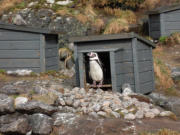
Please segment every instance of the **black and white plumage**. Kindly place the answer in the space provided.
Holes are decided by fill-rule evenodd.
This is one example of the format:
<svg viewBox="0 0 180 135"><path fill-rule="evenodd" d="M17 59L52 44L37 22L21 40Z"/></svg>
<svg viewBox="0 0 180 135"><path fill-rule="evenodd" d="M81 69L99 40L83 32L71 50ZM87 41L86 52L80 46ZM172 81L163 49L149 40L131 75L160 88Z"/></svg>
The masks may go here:
<svg viewBox="0 0 180 135"><path fill-rule="evenodd" d="M96 86L96 82L100 82L99 83L98 87L101 87L103 80L103 72L102 65L97 54L98 53L92 52L91 52L87 54L89 57L89 62L90 68L89 72L90 76L91 77L93 81L93 85Z"/></svg>

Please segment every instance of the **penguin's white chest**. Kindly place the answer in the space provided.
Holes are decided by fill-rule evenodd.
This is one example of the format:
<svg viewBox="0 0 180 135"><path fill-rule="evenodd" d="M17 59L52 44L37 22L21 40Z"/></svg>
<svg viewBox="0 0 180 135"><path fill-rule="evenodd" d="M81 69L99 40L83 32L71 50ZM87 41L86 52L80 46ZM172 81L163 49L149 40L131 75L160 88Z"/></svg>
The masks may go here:
<svg viewBox="0 0 180 135"><path fill-rule="evenodd" d="M90 61L90 75L92 79L92 80L97 81L101 81L103 78L103 73L102 69L99 64L95 61Z"/></svg>

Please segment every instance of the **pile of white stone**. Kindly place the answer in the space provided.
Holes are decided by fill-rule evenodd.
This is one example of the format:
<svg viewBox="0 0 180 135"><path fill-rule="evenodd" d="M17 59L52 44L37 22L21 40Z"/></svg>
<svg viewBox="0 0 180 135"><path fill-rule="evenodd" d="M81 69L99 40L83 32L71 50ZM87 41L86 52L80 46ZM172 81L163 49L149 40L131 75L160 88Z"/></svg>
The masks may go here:
<svg viewBox="0 0 180 135"><path fill-rule="evenodd" d="M173 113L169 111L165 111L156 106L151 103L143 102L137 100L139 99L135 98L131 98L132 96L130 95L137 95L134 93L129 94L125 93L121 94L122 93L108 91L104 91L100 89L94 90L96 89L89 89L87 92L85 89L76 87L77 88L71 89L73 90L65 89L63 94L58 98L56 103L57 103L60 110L70 112L81 114L90 115L96 117L108 117L123 118L129 120L139 119L146 118L153 118L157 116L167 116L174 115Z"/></svg>

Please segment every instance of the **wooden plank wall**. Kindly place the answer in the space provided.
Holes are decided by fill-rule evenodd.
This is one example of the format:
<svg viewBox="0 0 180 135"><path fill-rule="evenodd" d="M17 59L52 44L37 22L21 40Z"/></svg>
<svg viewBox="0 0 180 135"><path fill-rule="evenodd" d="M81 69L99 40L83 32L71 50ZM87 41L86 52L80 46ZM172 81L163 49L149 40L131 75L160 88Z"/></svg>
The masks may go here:
<svg viewBox="0 0 180 135"><path fill-rule="evenodd" d="M40 54L40 50L39 43L40 45L39 38L40 38L39 34L35 34L24 32L19 32L7 30L1 30L0 28L0 69L10 70L23 69L30 69L34 71L35 72L40 72L40 59L39 61Z"/></svg>
<svg viewBox="0 0 180 135"><path fill-rule="evenodd" d="M150 46L146 45L147 44L138 40L137 41L137 50L138 64L139 72L140 88L142 94L151 92L154 88L154 79L153 74L154 76L153 65L153 61L152 50Z"/></svg>
<svg viewBox="0 0 180 135"><path fill-rule="evenodd" d="M165 23L164 24L165 33L164 36L168 36L173 33L176 32L180 32L180 10L176 10L174 11L173 11L165 13L164 14L163 18L162 18Z"/></svg>
<svg viewBox="0 0 180 135"><path fill-rule="evenodd" d="M46 65L45 63L46 67L46 70L59 70L59 61L58 48L59 50L57 36L51 35L46 35L45 38L46 36L46 40L45 53L46 63L45 61Z"/></svg>
<svg viewBox="0 0 180 135"><path fill-rule="evenodd" d="M159 39L160 35L161 37L160 24L160 15L158 14L154 15L149 15L149 35L154 39Z"/></svg>
<svg viewBox="0 0 180 135"><path fill-rule="evenodd" d="M115 62L116 78L117 83L116 81L116 83L118 91L121 92L120 90L121 90L123 84L125 83L129 83L134 91L135 86L134 75L134 69L133 71L134 66L133 64L132 47L131 40L130 40L124 44L122 40L119 44L121 46L123 46L123 48L116 52L115 53Z"/></svg>

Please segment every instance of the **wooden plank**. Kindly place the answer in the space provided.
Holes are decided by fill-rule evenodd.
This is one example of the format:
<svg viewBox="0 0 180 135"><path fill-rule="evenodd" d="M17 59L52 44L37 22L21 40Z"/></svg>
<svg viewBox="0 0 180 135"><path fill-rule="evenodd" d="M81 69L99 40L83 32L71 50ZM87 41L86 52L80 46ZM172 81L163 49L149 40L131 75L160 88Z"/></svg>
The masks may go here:
<svg viewBox="0 0 180 135"><path fill-rule="evenodd" d="M152 90L156 89L155 88L155 79L154 70L154 66L153 62L154 64L153 60L153 56L151 60L152 62L152 84L153 82L152 86ZM152 47L151 49L151 54L152 52Z"/></svg>
<svg viewBox="0 0 180 135"><path fill-rule="evenodd" d="M40 66L41 72L45 72L46 70L46 66L44 65L46 65L45 61L46 63L45 58L45 43L46 45L45 40L45 36L41 34L40 37Z"/></svg>
<svg viewBox="0 0 180 135"><path fill-rule="evenodd" d="M141 92L142 94L146 94L152 92L154 90L153 87L153 82L151 81L146 83L140 84Z"/></svg>
<svg viewBox="0 0 180 135"><path fill-rule="evenodd" d="M19 68L20 67L40 67L40 60L38 59L0 59L0 68L15 67Z"/></svg>
<svg viewBox="0 0 180 135"><path fill-rule="evenodd" d="M159 14L155 14L157 15L151 15L149 16L150 20L150 23L159 22L160 22L160 18Z"/></svg>
<svg viewBox="0 0 180 135"><path fill-rule="evenodd" d="M139 40L137 40L137 50L149 50L150 46L143 42Z"/></svg>
<svg viewBox="0 0 180 135"><path fill-rule="evenodd" d="M165 19L165 13L161 13L163 14L160 14L160 37L163 36L167 35L166 34L165 25L164 17Z"/></svg>
<svg viewBox="0 0 180 135"><path fill-rule="evenodd" d="M123 51L118 51L115 57L115 61L116 63L123 62L128 62L132 61L133 57L132 59L132 50L121 50Z"/></svg>
<svg viewBox="0 0 180 135"><path fill-rule="evenodd" d="M58 52L57 48L53 48L51 49L46 49L45 57L47 58L52 57L57 57L58 56Z"/></svg>
<svg viewBox="0 0 180 135"><path fill-rule="evenodd" d="M53 39L55 40L51 39L52 40L48 39L50 40L46 40L46 47L45 45L46 49L54 48L58 48L56 47L60 48L58 46L57 40Z"/></svg>
<svg viewBox="0 0 180 135"><path fill-rule="evenodd" d="M139 60L138 56L139 52L137 50L137 38L133 38L132 41L133 56L133 60L134 70L134 76L135 90L136 93L141 93L140 89L140 85L139 87L140 83L139 74L139 69L138 60Z"/></svg>
<svg viewBox="0 0 180 135"><path fill-rule="evenodd" d="M7 67L3 68L0 68L5 70L8 71L22 70L25 69L29 70L33 70L31 71L38 73L40 72L40 68L28 67Z"/></svg>
<svg viewBox="0 0 180 135"><path fill-rule="evenodd" d="M152 74L154 73L151 71L145 71L147 72L143 72L139 73L140 84L141 83L143 83L148 82L153 80Z"/></svg>
<svg viewBox="0 0 180 135"><path fill-rule="evenodd" d="M76 86L80 86L80 82L79 69L78 55L77 50L77 46L78 45L74 44L74 55L75 65L76 79Z"/></svg>
<svg viewBox="0 0 180 135"><path fill-rule="evenodd" d="M116 65L116 72L117 74L128 73L133 73L134 71L134 67L133 62L123 62L119 63L116 63L115 67Z"/></svg>
<svg viewBox="0 0 180 135"><path fill-rule="evenodd" d="M151 23L150 27L151 31L156 31L160 30L160 23L158 22L154 22L156 23Z"/></svg>
<svg viewBox="0 0 180 135"><path fill-rule="evenodd" d="M112 52L111 50L110 55L110 62L111 76L112 90L113 91L118 91L117 88L117 82L116 84L117 80L116 82L117 77L116 79L117 75L116 72L117 70L115 66L115 52Z"/></svg>
<svg viewBox="0 0 180 135"><path fill-rule="evenodd" d="M142 61L138 62L139 67L139 71L140 73L143 72L152 70L152 68L153 62L151 61Z"/></svg>
<svg viewBox="0 0 180 135"><path fill-rule="evenodd" d="M81 88L85 88L85 83L84 85L85 79L85 78L84 74L85 76L84 72L85 72L83 60L83 54L82 53L78 53L78 57L79 69L79 73L80 77L79 75L80 79L80 86Z"/></svg>
<svg viewBox="0 0 180 135"><path fill-rule="evenodd" d="M58 65L58 57L50 57L52 58L47 58L46 61L46 66L48 67L49 66Z"/></svg>
<svg viewBox="0 0 180 135"><path fill-rule="evenodd" d="M58 71L59 67L58 69L58 65L53 65L51 66L46 66L46 71L51 70L53 70Z"/></svg>
<svg viewBox="0 0 180 135"><path fill-rule="evenodd" d="M131 44L130 40L124 40L120 39L122 40L107 41L91 42L78 43L78 47L77 48L79 51L84 50L93 49L91 48L96 49L107 49L118 48L127 49L131 49Z"/></svg>
<svg viewBox="0 0 180 135"><path fill-rule="evenodd" d="M39 44L39 41L0 41L0 50L39 50L40 47L39 46L40 42Z"/></svg>
<svg viewBox="0 0 180 135"><path fill-rule="evenodd" d="M5 58L3 59L8 59L8 58L10 59L15 58L13 59L18 58L28 58L26 59L31 58L39 58L40 56L40 51L38 50L0 50L0 58L2 59Z"/></svg>
<svg viewBox="0 0 180 135"><path fill-rule="evenodd" d="M18 32L12 31L9 31L5 32L0 32L0 40L3 41L17 41L21 40L19 41L30 40L28 41L35 40L39 40L40 38L39 34L24 32Z"/></svg>
<svg viewBox="0 0 180 135"><path fill-rule="evenodd" d="M111 88L113 86L110 84L106 84L104 85L103 85L99 88ZM98 88L98 86L90 85L86 86L89 88Z"/></svg>
<svg viewBox="0 0 180 135"><path fill-rule="evenodd" d="M171 30L166 30L166 36L172 35L171 34L176 32L180 32L180 29L173 29Z"/></svg>
<svg viewBox="0 0 180 135"><path fill-rule="evenodd" d="M180 12L167 12L169 13L165 13L165 18L162 18L166 21L171 21L169 22L174 21L180 21Z"/></svg>
<svg viewBox="0 0 180 135"><path fill-rule="evenodd" d="M160 31L151 31L150 29L150 36L154 39L159 39L161 35Z"/></svg>
<svg viewBox="0 0 180 135"><path fill-rule="evenodd" d="M137 55L138 61L146 61L151 60L152 56L151 50L150 49L148 50L139 50Z"/></svg>
<svg viewBox="0 0 180 135"><path fill-rule="evenodd" d="M178 22L174 22L176 21L172 22L165 22L165 26L166 30L172 30L170 29L174 30L179 29L180 31L180 21Z"/></svg>
<svg viewBox="0 0 180 135"><path fill-rule="evenodd" d="M135 84L135 79L134 81L135 76L134 78L134 73L128 73L126 74L118 74L117 77L117 81L116 79L117 85L118 86L122 86L124 83Z"/></svg>

